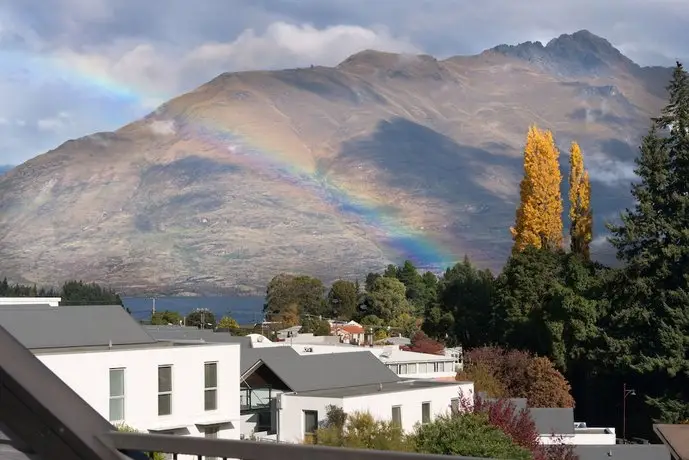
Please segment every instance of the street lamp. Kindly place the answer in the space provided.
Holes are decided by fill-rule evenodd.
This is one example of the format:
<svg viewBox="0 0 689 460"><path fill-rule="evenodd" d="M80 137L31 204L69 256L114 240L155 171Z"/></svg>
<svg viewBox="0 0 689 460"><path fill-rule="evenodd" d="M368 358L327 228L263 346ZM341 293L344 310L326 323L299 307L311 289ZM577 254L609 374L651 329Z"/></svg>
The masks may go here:
<svg viewBox="0 0 689 460"><path fill-rule="evenodd" d="M627 443L626 442L626 400L628 396L635 396L636 394L635 390L627 387L627 383L623 383L623 438L623 442Z"/></svg>

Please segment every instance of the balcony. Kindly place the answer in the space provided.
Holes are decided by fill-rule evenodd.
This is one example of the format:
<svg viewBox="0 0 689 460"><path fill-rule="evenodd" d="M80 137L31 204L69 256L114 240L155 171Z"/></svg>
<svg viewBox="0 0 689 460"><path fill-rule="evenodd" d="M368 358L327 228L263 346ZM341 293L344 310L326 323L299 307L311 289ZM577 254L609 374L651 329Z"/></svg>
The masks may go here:
<svg viewBox="0 0 689 460"><path fill-rule="evenodd" d="M84 401L4 329L0 326L0 428L10 439L6 442L37 459L52 460L145 460L150 452L162 452L174 459L189 456L196 459L291 460L426 460L471 459L464 457L413 454L384 451L345 449L327 447L233 440L208 439L198 437L117 432L114 427Z"/></svg>
<svg viewBox="0 0 689 460"><path fill-rule="evenodd" d="M252 389L244 388L240 390L240 409L242 413L266 410L270 409L272 400L275 399L271 388L262 388Z"/></svg>

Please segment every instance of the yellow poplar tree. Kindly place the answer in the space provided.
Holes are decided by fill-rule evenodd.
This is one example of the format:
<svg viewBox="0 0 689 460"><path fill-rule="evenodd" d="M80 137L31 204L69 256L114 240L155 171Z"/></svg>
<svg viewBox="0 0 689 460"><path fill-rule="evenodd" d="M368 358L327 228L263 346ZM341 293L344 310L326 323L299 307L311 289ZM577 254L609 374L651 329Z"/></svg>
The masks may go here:
<svg viewBox="0 0 689 460"><path fill-rule="evenodd" d="M590 256L589 246L592 239L592 213L590 205L590 182L588 172L584 169L583 155L579 146L576 142L572 142L570 150L569 200L570 204L569 215L570 223L571 251L582 255L588 260Z"/></svg>
<svg viewBox="0 0 689 460"><path fill-rule="evenodd" d="M560 188L562 178L559 166L559 152L555 145L555 141L551 132L547 130L540 130L535 124L529 127L524 153L524 176L520 184L520 204L517 210L515 226L510 229L514 242L513 251L520 251L529 246L552 249L561 247L563 236L562 213L563 209Z"/></svg>

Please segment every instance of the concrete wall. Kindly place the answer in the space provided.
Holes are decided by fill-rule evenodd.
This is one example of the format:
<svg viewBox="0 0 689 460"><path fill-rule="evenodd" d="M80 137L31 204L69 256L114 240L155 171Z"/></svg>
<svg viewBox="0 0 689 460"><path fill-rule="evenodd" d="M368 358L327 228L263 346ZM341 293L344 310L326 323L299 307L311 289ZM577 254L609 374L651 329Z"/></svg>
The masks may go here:
<svg viewBox="0 0 689 460"><path fill-rule="evenodd" d="M451 406L451 399L458 398L460 387L465 395L473 391L473 383L457 383L459 384L427 388L411 389L398 392L385 392L345 398L328 398L312 397L303 394L297 395L290 393L282 395L279 413L279 440L286 442L302 442L304 438L304 410L318 410L319 423L325 422L327 405L332 405L342 408L346 413L361 412L370 412L376 419L390 421L392 417L392 406L401 406L402 428L406 431L412 431L416 423L420 423L422 419L422 402L430 402L431 410L431 421L439 415L449 413Z"/></svg>
<svg viewBox="0 0 689 460"><path fill-rule="evenodd" d="M48 305L52 307L58 307L61 301L61 297L0 297L0 306L3 305Z"/></svg>
<svg viewBox="0 0 689 460"><path fill-rule="evenodd" d="M204 436L203 424L223 423L219 425L218 439L238 439L240 418L239 397L239 344L206 344L202 345L131 349L127 350L114 348L110 350L37 354L38 358L80 396L104 417L109 419L110 368L124 368L125 388L125 424L142 431L169 431L181 435ZM172 365L172 415L158 416L158 369L159 365ZM217 411L204 411L204 362L218 362Z"/></svg>

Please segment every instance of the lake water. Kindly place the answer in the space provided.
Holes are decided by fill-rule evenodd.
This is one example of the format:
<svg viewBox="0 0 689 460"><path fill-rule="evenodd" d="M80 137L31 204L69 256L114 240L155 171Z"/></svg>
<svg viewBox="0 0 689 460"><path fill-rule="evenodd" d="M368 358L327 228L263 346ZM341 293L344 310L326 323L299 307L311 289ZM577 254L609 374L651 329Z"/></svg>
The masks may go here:
<svg viewBox="0 0 689 460"><path fill-rule="evenodd" d="M257 323L263 320L263 305L265 300L263 296L237 296L233 297L220 296L216 297L160 297L155 299L155 305L156 311L169 310L179 312L184 317L196 308L206 308L213 312L218 319L223 316L230 315L241 325ZM152 298L130 297L122 297L123 305L130 310L133 317L138 320L150 318L153 301Z"/></svg>

